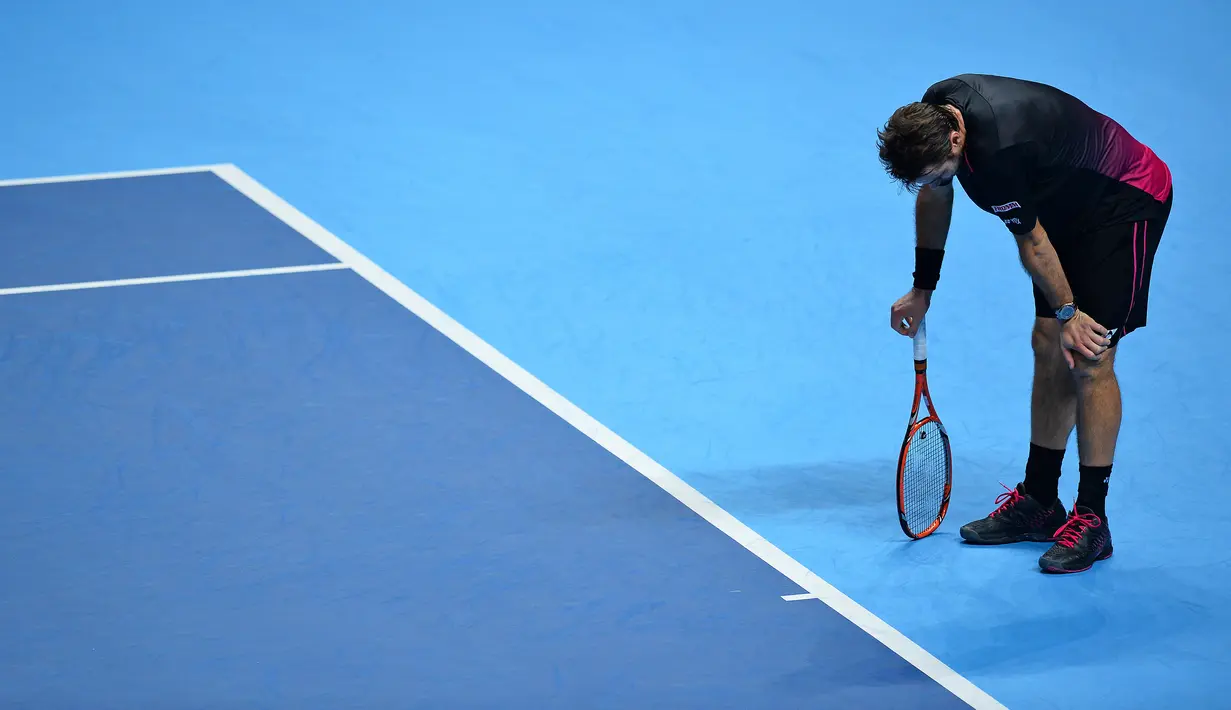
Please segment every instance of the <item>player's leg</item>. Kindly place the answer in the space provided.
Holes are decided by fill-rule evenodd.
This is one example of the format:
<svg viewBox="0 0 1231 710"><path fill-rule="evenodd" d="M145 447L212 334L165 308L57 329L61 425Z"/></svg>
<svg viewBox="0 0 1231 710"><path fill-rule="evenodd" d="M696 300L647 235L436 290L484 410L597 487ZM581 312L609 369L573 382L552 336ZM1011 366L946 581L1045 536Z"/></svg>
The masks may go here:
<svg viewBox="0 0 1231 710"><path fill-rule="evenodd" d="M1036 317L1031 339L1034 362L1031 402L1031 444L1063 453L1076 423L1077 405L1075 384L1060 348L1061 325L1051 312L1039 317L1036 310ZM1052 488L1039 493L1050 493L1050 497L1056 496L1056 490ZM1059 468L1055 472L1058 479Z"/></svg>
<svg viewBox="0 0 1231 710"><path fill-rule="evenodd" d="M1077 501L1064 527L1057 533L1057 543L1039 559L1041 569L1051 572L1072 572L1086 570L1096 562L1111 556L1113 549L1106 507L1106 501L1122 417L1120 385L1113 366L1120 341L1129 333L1145 326L1152 264L1170 209L1170 199L1160 218L1114 226L1085 236L1083 250L1066 269L1079 307L1112 332L1111 346L1097 362L1076 357L1072 374L1075 386L1077 406L1077 433L1080 469Z"/></svg>
<svg viewBox="0 0 1231 710"><path fill-rule="evenodd" d="M1077 418L1077 395L1075 382L1060 349L1061 325L1036 285L1035 290L1036 317L1032 334L1032 346L1034 362L1031 401L1031 438L1023 486L1026 492L1044 505L1050 506L1057 500L1062 461Z"/></svg>
<svg viewBox="0 0 1231 710"><path fill-rule="evenodd" d="M1112 346L1099 361L1088 361L1082 358L1075 359L1075 366L1072 372L1076 386L1078 447L1082 477L1079 483L1077 505L1090 508L1105 518L1106 483L1093 479L1109 478L1122 418L1120 386L1113 366L1118 347Z"/></svg>
<svg viewBox="0 0 1231 710"><path fill-rule="evenodd" d="M1076 392L1074 380L1059 349L1059 325L1041 293L1035 288L1036 317L1031 336L1034 364L1031 400L1031 438L1024 480L997 498L998 507L987 516L963 526L959 532L965 541L978 544L997 544L1053 541L1055 533L1066 521L1065 507L1058 499L1057 491L1066 444L1076 421Z"/></svg>
<svg viewBox="0 0 1231 710"><path fill-rule="evenodd" d="M1057 541L1039 560L1040 567L1047 572L1073 572L1086 570L1097 561L1110 557L1113 549L1105 506L1114 455L1121 422L1121 394L1114 367L1118 343L1106 351L1098 362L1077 358L1070 374L1075 384L1079 465L1078 496L1073 509L1057 534Z"/></svg>

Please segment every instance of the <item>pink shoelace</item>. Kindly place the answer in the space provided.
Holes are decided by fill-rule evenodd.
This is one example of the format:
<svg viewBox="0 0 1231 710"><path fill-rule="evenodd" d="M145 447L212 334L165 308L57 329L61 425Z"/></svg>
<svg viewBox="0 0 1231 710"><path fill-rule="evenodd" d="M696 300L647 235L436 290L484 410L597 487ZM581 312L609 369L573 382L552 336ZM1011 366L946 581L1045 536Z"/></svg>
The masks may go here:
<svg viewBox="0 0 1231 710"><path fill-rule="evenodd" d="M1075 510L1065 523L1056 533L1056 542L1067 548L1073 548L1080 540L1086 529L1101 526L1101 521L1097 514L1091 513L1077 514Z"/></svg>
<svg viewBox="0 0 1231 710"><path fill-rule="evenodd" d="M998 506L996 510L991 513L992 518L1002 514L1022 500L1024 500L1024 496L1015 488L1010 488L1002 483L1000 484L1006 489L1006 493L1001 494L994 500Z"/></svg>

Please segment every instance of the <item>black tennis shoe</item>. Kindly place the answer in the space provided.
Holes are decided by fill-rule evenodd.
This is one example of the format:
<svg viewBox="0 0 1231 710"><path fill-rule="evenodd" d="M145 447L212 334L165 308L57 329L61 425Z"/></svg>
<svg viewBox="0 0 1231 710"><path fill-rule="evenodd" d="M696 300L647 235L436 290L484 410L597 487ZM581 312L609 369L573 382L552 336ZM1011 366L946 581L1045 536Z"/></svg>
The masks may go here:
<svg viewBox="0 0 1231 710"><path fill-rule="evenodd" d="M1047 573L1071 573L1084 571L1090 569L1094 563L1111 557L1113 553L1113 546L1107 521L1089 509L1083 506L1076 506L1064 524L1057 532L1055 544L1039 559L1040 568Z"/></svg>
<svg viewBox="0 0 1231 710"><path fill-rule="evenodd" d="M1019 483L1015 489L1008 489L995 500L999 507L985 518L964 525L960 530L961 537L971 544L994 545L1024 542L1050 542L1055 540L1057 531L1065 524L1066 514L1063 506L1058 499L1049 506L1045 506L1025 491L1023 484Z"/></svg>

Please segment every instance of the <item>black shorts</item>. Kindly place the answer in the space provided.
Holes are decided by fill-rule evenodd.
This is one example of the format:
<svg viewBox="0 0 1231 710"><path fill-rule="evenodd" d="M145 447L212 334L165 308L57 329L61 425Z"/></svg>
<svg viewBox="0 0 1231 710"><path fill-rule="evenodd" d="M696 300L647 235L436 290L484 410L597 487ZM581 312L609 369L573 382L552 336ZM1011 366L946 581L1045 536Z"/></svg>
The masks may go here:
<svg viewBox="0 0 1231 710"><path fill-rule="evenodd" d="M1113 333L1110 341L1113 346L1127 334L1146 325L1149 287L1154 257L1170 213L1173 197L1169 194L1165 203L1155 203L1158 207L1155 216L1148 219L1118 224L1052 239L1078 308ZM1036 284L1034 290L1036 317L1055 318L1055 311Z"/></svg>

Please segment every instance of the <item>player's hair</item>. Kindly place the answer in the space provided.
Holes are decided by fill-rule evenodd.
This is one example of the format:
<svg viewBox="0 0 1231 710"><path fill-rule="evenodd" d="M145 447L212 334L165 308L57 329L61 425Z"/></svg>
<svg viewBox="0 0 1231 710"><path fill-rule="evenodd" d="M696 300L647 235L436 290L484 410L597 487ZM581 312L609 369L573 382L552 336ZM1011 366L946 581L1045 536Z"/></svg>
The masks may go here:
<svg viewBox="0 0 1231 710"><path fill-rule="evenodd" d="M881 163L890 176L902 183L912 192L918 187L914 184L928 169L950 158L952 146L949 134L959 128L957 118L948 110L940 106L921 102L914 102L901 107L894 112L883 128L878 130L877 144Z"/></svg>

